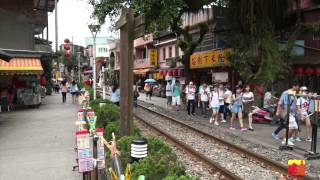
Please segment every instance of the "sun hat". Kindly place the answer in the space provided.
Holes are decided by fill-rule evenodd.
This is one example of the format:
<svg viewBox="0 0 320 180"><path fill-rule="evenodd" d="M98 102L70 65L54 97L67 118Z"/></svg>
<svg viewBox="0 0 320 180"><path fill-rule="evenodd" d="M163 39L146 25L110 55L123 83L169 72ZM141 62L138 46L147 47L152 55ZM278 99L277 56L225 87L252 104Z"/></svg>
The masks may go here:
<svg viewBox="0 0 320 180"><path fill-rule="evenodd" d="M306 91L307 89L307 87L305 86L303 86L299 89L302 91Z"/></svg>

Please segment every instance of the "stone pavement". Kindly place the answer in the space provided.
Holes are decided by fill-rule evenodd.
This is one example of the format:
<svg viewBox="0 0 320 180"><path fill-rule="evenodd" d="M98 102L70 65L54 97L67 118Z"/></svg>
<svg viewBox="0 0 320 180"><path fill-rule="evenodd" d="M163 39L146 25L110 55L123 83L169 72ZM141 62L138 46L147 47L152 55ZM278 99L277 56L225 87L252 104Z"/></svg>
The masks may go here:
<svg viewBox="0 0 320 180"><path fill-rule="evenodd" d="M82 178L78 172L73 172L72 167L75 163L76 155L74 151L75 141L75 127L74 123L76 118L76 110L77 106L71 103L71 97L69 93L67 99L67 104L62 104L61 95L54 94L51 96L47 96L42 105L38 108L33 108L0 113L0 180L60 180L74 180Z"/></svg>

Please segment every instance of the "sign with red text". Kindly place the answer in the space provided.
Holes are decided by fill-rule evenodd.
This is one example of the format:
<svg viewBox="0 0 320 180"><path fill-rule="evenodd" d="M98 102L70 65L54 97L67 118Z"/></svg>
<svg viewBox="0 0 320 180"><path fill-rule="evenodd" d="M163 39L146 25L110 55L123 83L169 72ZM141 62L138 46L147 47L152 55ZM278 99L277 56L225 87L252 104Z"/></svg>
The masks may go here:
<svg viewBox="0 0 320 180"><path fill-rule="evenodd" d="M205 68L215 67L224 66L229 66L230 64L229 60L227 58L227 54L232 52L232 49L222 49L218 50L214 50L197 53L192 54L190 57L190 69Z"/></svg>

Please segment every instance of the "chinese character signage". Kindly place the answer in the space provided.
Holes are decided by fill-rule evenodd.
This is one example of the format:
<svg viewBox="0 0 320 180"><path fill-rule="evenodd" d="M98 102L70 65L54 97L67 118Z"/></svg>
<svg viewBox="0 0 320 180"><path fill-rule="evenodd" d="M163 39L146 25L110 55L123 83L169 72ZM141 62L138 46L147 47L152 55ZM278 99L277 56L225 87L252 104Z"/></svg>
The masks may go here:
<svg viewBox="0 0 320 180"><path fill-rule="evenodd" d="M191 69L202 68L207 68L221 66L228 66L230 63L226 57L227 53L233 52L232 51L232 49L223 49L219 50L215 50L197 53L194 53L194 54L190 56L190 67Z"/></svg>
<svg viewBox="0 0 320 180"><path fill-rule="evenodd" d="M300 177L305 176L305 161L303 160L288 160L288 174L293 175L291 176L296 176Z"/></svg>
<svg viewBox="0 0 320 180"><path fill-rule="evenodd" d="M94 169L93 162L93 148L92 139L90 136L90 135L89 131L85 130L80 131L76 132L77 148L79 172L81 173L84 172L88 172L93 170Z"/></svg>
<svg viewBox="0 0 320 180"><path fill-rule="evenodd" d="M150 49L149 52L150 66L157 66L157 49Z"/></svg>

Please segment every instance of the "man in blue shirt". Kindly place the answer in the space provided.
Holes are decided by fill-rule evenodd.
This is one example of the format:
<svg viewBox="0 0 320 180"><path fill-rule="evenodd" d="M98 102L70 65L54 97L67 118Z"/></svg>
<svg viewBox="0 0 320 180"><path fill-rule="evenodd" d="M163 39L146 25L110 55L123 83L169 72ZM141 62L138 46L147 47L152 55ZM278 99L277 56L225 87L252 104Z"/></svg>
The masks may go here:
<svg viewBox="0 0 320 180"><path fill-rule="evenodd" d="M296 83L295 82L292 86L292 88L285 91L282 94L279 101L276 114L277 117L280 117L280 125L272 134L273 138L275 139L279 139L279 133L282 129L286 128L286 120L288 120L288 115L289 117L289 136L287 137L291 137L292 135L292 130L298 128L297 124L295 120L296 112L296 97L294 96L299 89L299 85ZM295 145L290 141L288 141L288 145ZM289 116L288 113L288 106L290 107L289 112ZM286 142L285 141L285 138L284 140L282 143ZM290 96L290 100L289 98Z"/></svg>

